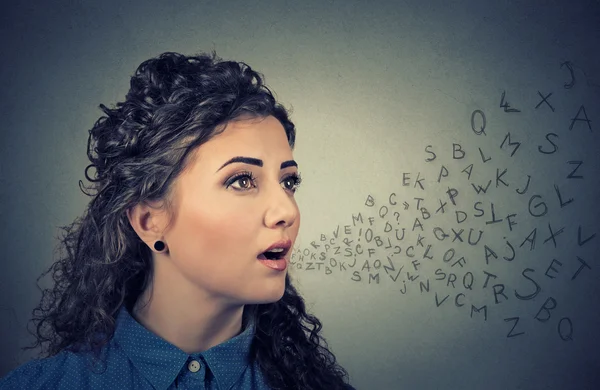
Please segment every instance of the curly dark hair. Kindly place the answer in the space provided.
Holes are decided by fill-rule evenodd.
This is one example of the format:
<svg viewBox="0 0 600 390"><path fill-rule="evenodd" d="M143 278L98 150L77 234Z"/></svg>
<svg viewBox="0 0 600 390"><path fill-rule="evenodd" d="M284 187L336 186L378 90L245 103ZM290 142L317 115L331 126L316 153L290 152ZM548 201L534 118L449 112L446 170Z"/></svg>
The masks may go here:
<svg viewBox="0 0 600 390"><path fill-rule="evenodd" d="M272 115L283 124L291 149L295 142L295 128L286 109L278 102L263 81L263 76L242 62L223 61L214 52L190 56L169 52L143 62L133 76L124 102L120 102L112 109L100 104L104 114L89 131L87 154L91 163L85 170L85 178L92 183L89 187L79 182L80 190L92 198L84 213L70 225L64 227L59 246L60 258L37 278L42 295L40 303L32 312L36 343L24 349L42 348L42 353L49 357L65 349L77 352L90 349L97 358L101 349L113 336L118 312L122 304L131 309L152 278L152 252L133 230L126 216L127 209L141 202L163 200L167 204L173 181L184 169L193 150L221 132L227 122L243 116L262 117ZM348 373L339 365L320 333L323 324L314 316L306 312L304 301L292 284L289 273L285 279L285 293L278 302L245 306L243 317L244 324L252 317L257 325L251 348L251 362L257 362L269 386L274 389L345 389ZM54 282L53 288L41 289L38 281L50 272ZM89 168L95 168L94 178L88 174Z"/></svg>

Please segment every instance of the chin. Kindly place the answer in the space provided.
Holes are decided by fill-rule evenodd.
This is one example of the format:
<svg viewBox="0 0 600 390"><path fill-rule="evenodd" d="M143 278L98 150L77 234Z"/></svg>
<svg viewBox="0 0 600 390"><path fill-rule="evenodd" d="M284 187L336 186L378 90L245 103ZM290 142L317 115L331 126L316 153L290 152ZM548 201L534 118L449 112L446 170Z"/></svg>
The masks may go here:
<svg viewBox="0 0 600 390"><path fill-rule="evenodd" d="M268 292L266 292L257 297L252 297L255 299L251 299L253 305L254 304L264 304L273 303L279 301L283 296L285 291L285 287L280 289L276 289Z"/></svg>

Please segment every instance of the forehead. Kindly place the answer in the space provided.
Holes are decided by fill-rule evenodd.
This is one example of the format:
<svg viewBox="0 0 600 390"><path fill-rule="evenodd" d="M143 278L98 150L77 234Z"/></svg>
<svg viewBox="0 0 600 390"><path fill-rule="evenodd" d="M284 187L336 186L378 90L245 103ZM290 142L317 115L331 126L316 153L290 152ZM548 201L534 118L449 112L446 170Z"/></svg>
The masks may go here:
<svg viewBox="0 0 600 390"><path fill-rule="evenodd" d="M223 132L213 138L204 145L209 145L214 148L218 148L227 145L231 145L249 143L254 145L279 143L283 140L287 146L287 137L284 129L281 123L273 116L249 118L238 119L228 122Z"/></svg>
<svg viewBox="0 0 600 390"><path fill-rule="evenodd" d="M271 164L279 165L282 161L291 159L292 153L283 125L273 116L254 118L244 118L228 122L224 130L196 149L194 159L196 165L202 165L215 170L228 159L235 156L244 156L262 159L266 165Z"/></svg>

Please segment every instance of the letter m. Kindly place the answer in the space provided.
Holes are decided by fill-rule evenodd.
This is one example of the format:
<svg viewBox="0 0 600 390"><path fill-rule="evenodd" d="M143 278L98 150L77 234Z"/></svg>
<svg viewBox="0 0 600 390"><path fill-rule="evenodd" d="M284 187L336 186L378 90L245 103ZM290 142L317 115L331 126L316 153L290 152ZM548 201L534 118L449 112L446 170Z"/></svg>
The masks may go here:
<svg viewBox="0 0 600 390"><path fill-rule="evenodd" d="M353 213L352 218L353 226L356 226L356 223L359 222L362 224L363 223L363 219L361 213L358 213L358 216L355 216Z"/></svg>
<svg viewBox="0 0 600 390"><path fill-rule="evenodd" d="M484 321L487 321L487 305L482 306L481 308L477 308L473 305L472 304L471 311L471 319L473 316L474 311L479 313L482 309L484 313Z"/></svg>
<svg viewBox="0 0 600 390"><path fill-rule="evenodd" d="M510 133L510 132L508 132L502 143L500 147L501 149L504 148L505 143L508 141L508 147L512 147L514 148L512 151L510 156L512 157L520 146L522 144L519 142L511 142Z"/></svg>

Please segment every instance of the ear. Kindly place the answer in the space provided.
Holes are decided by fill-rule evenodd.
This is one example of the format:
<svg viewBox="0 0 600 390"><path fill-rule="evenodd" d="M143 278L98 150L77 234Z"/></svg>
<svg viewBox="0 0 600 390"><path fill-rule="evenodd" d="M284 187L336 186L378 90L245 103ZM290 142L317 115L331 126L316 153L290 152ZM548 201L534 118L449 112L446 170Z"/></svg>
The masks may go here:
<svg viewBox="0 0 600 390"><path fill-rule="evenodd" d="M126 210L126 212L128 219L132 227L139 237L143 241L154 251L154 242L163 239L163 234L168 222L167 219L167 213L161 206L155 203L142 202Z"/></svg>

